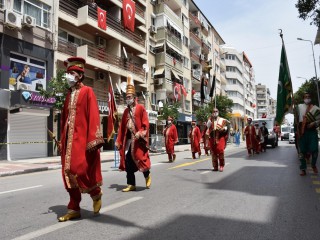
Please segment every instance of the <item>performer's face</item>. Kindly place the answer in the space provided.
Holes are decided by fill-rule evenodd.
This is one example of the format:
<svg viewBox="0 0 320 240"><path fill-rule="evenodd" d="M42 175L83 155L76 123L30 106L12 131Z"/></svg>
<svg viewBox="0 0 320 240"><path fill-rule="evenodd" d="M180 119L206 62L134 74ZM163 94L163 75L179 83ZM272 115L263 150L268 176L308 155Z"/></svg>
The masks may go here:
<svg viewBox="0 0 320 240"><path fill-rule="evenodd" d="M133 94L127 94L126 97L126 102L128 106L131 106L133 104L134 100Z"/></svg>
<svg viewBox="0 0 320 240"><path fill-rule="evenodd" d="M305 104L310 104L311 102L311 98L310 94L305 94L304 96L304 100Z"/></svg>

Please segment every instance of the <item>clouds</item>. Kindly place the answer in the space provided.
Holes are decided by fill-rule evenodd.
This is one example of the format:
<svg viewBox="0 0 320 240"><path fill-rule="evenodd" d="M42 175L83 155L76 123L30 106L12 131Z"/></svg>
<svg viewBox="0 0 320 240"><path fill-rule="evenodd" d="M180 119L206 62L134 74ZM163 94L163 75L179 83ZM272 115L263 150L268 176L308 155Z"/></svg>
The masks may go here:
<svg viewBox="0 0 320 240"><path fill-rule="evenodd" d="M226 0L222 1L216 0L194 0L197 5L215 28L227 44L235 47L239 52L243 51L246 53L254 67L256 84L261 83L267 85L271 92L271 97L276 98L281 50L281 40L278 29L282 29L287 52L288 60L293 86L293 90L297 91L299 87L304 81L303 79L297 79L297 75L308 79L315 75L311 46L310 42L298 41L297 37L314 41L318 29L314 26L310 26L309 21L304 21L298 18L298 11L295 7L296 1L288 0L270 0L266 1L258 0ZM319 65L319 45L314 46L317 69Z"/></svg>

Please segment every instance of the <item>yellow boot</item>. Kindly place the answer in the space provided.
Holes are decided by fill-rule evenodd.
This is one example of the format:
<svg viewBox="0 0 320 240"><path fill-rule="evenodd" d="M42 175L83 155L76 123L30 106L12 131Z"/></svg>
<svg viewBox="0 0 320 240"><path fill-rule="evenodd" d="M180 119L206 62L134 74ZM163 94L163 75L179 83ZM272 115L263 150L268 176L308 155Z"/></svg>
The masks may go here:
<svg viewBox="0 0 320 240"><path fill-rule="evenodd" d="M93 200L93 208L94 214L98 214L101 208L102 202L101 198L102 196L102 191L99 195L92 198Z"/></svg>
<svg viewBox="0 0 320 240"><path fill-rule="evenodd" d="M66 214L63 216L58 218L59 222L64 222L72 219L76 219L81 217L80 211L68 210L67 214Z"/></svg>
<svg viewBox="0 0 320 240"><path fill-rule="evenodd" d="M146 188L150 189L151 183L151 174L149 174L149 175L146 179L145 177L146 184Z"/></svg>
<svg viewBox="0 0 320 240"><path fill-rule="evenodd" d="M135 191L136 189L136 187L132 185L128 185L126 188L122 189L122 193L123 192Z"/></svg>

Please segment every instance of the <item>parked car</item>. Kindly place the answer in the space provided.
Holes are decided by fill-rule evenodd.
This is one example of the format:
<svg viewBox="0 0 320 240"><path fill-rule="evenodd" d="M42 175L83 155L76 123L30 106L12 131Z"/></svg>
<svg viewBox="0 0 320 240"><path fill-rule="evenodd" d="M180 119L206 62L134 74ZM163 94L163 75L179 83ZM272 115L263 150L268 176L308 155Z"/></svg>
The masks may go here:
<svg viewBox="0 0 320 240"><path fill-rule="evenodd" d="M258 119L254 119L253 122L258 122L260 127L262 126L262 122L266 122L266 126L268 130L269 133L268 138L267 145L273 146L271 147L274 148L277 146L278 146L278 137L276 133L274 131L274 118L260 118Z"/></svg>
<svg viewBox="0 0 320 240"><path fill-rule="evenodd" d="M285 126L281 126L281 141L285 140L289 140L289 134L291 130L291 126L283 125Z"/></svg>
<svg viewBox="0 0 320 240"><path fill-rule="evenodd" d="M291 127L291 129L289 135L289 144L294 143L295 143L295 134L294 127Z"/></svg>

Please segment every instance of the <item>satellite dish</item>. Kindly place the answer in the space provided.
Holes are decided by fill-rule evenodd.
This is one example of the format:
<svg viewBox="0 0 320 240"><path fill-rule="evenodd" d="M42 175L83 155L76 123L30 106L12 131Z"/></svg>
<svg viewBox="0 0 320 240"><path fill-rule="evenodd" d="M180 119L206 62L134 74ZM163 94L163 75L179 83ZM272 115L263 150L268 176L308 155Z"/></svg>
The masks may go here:
<svg viewBox="0 0 320 240"><path fill-rule="evenodd" d="M143 64L142 66L146 73L148 73L149 69L148 65L147 64Z"/></svg>
<svg viewBox="0 0 320 240"><path fill-rule="evenodd" d="M121 93L121 91L119 86L117 82L116 85L116 87L118 92L119 92L120 95Z"/></svg>
<svg viewBox="0 0 320 240"><path fill-rule="evenodd" d="M120 87L123 93L126 93L127 83L128 82L121 82Z"/></svg>
<svg viewBox="0 0 320 240"><path fill-rule="evenodd" d="M127 53L125 47L123 47L123 52L126 60L127 59L128 59Z"/></svg>

